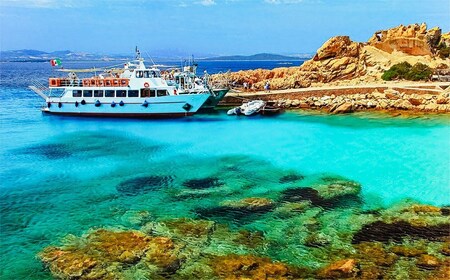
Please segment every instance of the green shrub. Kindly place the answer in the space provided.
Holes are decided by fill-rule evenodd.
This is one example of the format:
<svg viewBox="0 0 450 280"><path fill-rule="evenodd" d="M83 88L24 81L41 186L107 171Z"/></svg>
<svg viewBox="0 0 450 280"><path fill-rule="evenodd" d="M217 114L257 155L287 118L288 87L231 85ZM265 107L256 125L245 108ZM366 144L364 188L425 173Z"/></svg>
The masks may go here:
<svg viewBox="0 0 450 280"><path fill-rule="evenodd" d="M432 70L427 65L420 63L416 63L405 76L405 79L415 81L424 80L428 80L431 75L432 75Z"/></svg>
<svg viewBox="0 0 450 280"><path fill-rule="evenodd" d="M449 58L450 56L450 47L446 47L441 49L440 49L438 53L440 58L445 59L445 58Z"/></svg>
<svg viewBox="0 0 450 280"><path fill-rule="evenodd" d="M426 65L421 63L417 63L413 66L407 62L403 62L394 65L388 70L384 72L381 78L386 81L403 79L416 81L421 80L427 80L431 76L432 72L431 68Z"/></svg>
<svg viewBox="0 0 450 280"><path fill-rule="evenodd" d="M450 46L448 46L444 43L446 42L442 42L437 46L438 52L439 57L443 59L448 58L450 57Z"/></svg>

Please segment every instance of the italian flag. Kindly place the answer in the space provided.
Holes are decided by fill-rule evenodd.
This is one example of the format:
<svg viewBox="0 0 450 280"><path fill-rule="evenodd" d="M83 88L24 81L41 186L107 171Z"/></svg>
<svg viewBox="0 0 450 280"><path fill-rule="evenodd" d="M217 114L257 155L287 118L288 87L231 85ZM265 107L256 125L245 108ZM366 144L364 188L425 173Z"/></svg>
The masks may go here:
<svg viewBox="0 0 450 280"><path fill-rule="evenodd" d="M60 66L61 64L61 63L60 59L54 59L50 60L51 65L54 66Z"/></svg>

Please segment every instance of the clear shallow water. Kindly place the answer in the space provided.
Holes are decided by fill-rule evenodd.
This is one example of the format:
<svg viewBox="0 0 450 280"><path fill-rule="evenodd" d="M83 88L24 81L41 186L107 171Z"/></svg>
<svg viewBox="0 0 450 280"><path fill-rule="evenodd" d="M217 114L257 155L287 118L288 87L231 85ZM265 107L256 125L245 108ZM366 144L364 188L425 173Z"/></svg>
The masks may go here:
<svg viewBox="0 0 450 280"><path fill-rule="evenodd" d="M1 127L0 168L0 206L1 278L49 278L50 275L36 258L36 254L50 244L57 244L68 234L81 235L90 229L103 227L140 228L146 221L135 222L137 212L148 211L148 221L179 217L204 218L227 224L232 228L263 231L271 240L283 240L288 222L280 220L271 214L250 220L237 214L223 213L215 209L226 200L236 200L249 197L264 197L276 201L286 188L312 185L325 176L339 176L361 183L362 209L376 209L390 206L407 199L437 206L450 205L450 126L448 117L390 118L382 115L364 113L341 116L331 116L301 112L289 112L273 118L257 117L229 117L222 111L212 114L197 115L191 118L168 120L149 120L74 118L42 115L39 110L41 100L19 84L15 86L12 82L27 73L40 74L49 70L43 69L33 72L32 65L23 70L2 70L2 81L0 97L3 108L0 112ZM295 248L289 243L280 251L280 244L264 253L275 259L294 264L317 266L321 259L294 257L301 252L308 256L304 248ZM206 190L186 187L187 180L212 178L221 184ZM340 217L348 217L351 213L344 210L321 215L322 223L331 223ZM281 183L281 178L290 174L300 174L306 178ZM151 181L145 188L135 179L144 178Z"/></svg>

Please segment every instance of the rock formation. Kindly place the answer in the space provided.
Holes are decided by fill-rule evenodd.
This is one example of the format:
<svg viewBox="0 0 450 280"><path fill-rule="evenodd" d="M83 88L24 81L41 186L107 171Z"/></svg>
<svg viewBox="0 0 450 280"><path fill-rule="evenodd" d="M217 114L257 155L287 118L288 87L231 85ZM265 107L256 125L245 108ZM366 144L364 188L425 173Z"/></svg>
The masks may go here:
<svg viewBox="0 0 450 280"><path fill-rule="evenodd" d="M418 56L423 55L432 55L440 40L442 30L436 27L427 31L427 27L425 23L420 25L416 24L407 26L401 25L391 29L378 31L369 39L368 44L386 52L390 53L397 51L410 55Z"/></svg>
<svg viewBox="0 0 450 280"><path fill-rule="evenodd" d="M437 47L443 42L450 46L450 34L442 34L441 29L436 27L428 30L425 23L420 25L416 24L406 26L402 25L391 29L378 31L371 37L367 43L352 42L348 36L339 36L333 37L324 43L317 51L313 59L304 62L300 67L276 68L272 70L266 70L260 69L237 72L213 76L213 81L222 80L226 74L226 80L242 85L245 81L255 90L263 90L265 82L270 81L271 90L308 87L313 85L338 81L357 79L364 81L376 81L380 79L382 73L394 64L405 61L413 65L418 62L425 64L433 68L441 67L450 68L449 60L440 59L437 55Z"/></svg>

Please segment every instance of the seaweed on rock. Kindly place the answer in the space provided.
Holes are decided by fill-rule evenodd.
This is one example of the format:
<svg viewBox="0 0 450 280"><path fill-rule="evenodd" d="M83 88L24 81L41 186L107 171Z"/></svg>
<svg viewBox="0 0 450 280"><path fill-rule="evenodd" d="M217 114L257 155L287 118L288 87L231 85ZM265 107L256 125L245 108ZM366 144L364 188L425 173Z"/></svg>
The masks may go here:
<svg viewBox="0 0 450 280"><path fill-rule="evenodd" d="M191 179L184 182L183 181L183 186L184 186L191 189L205 189L215 187L219 187L223 185L224 183L219 180L219 178L213 177L206 177L208 178L195 179Z"/></svg>
<svg viewBox="0 0 450 280"><path fill-rule="evenodd" d="M132 196L141 194L160 189L169 186L173 180L173 176L158 176L154 175L152 176L138 177L127 180L119 184L116 188L120 193L125 195Z"/></svg>
<svg viewBox="0 0 450 280"><path fill-rule="evenodd" d="M416 226L404 221L401 221L393 223L387 223L382 221L378 221L364 226L361 230L354 235L352 242L355 244L366 241L373 241L386 242L390 241L401 242L403 238L409 236L417 238L422 238L430 240L437 240L450 234L450 229L449 224L445 224L425 227L420 226Z"/></svg>
<svg viewBox="0 0 450 280"><path fill-rule="evenodd" d="M246 198L241 200L235 201L225 201L219 206L208 208L199 208L195 209L195 213L202 218L212 218L230 220L233 222L241 223L242 224L251 221L252 219L256 219L260 216L274 209L275 205L273 201L269 199L265 198Z"/></svg>
<svg viewBox="0 0 450 280"><path fill-rule="evenodd" d="M54 143L52 144L41 144L29 147L24 150L23 151L24 154L33 154L44 157L48 159L53 160L67 158L71 156L72 156L72 152L70 151L69 146L65 144Z"/></svg>
<svg viewBox="0 0 450 280"><path fill-rule="evenodd" d="M283 176L279 179L279 183L283 184L296 182L304 179L305 177L301 175L295 174L288 174Z"/></svg>

